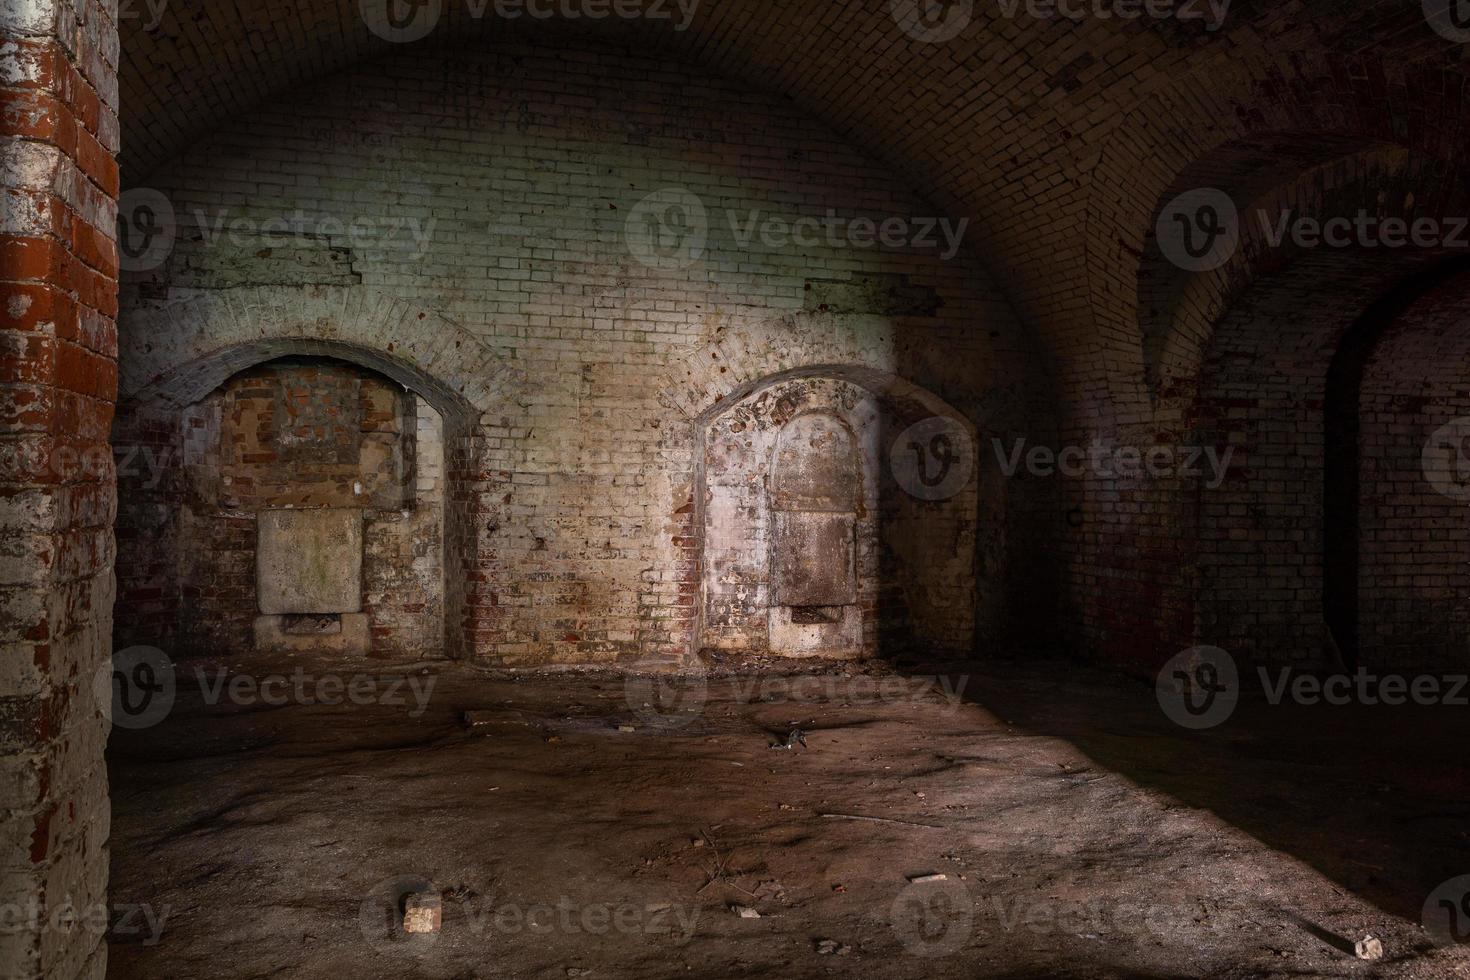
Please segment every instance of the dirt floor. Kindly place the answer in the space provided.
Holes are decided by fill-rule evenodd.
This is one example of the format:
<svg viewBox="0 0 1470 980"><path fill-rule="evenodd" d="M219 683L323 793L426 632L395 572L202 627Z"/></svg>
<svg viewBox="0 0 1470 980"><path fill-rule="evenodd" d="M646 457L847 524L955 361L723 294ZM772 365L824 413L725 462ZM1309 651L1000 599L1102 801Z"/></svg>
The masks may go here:
<svg viewBox="0 0 1470 980"><path fill-rule="evenodd" d="M725 977L1470 977L1470 947L1437 949L1418 921L1434 886L1470 870L1470 806L1463 794L1469 721L1465 708L1287 709L1249 700L1225 727L1194 734L1167 721L1149 684L1065 664L950 665L942 681L918 668L820 665L803 674L722 672L684 680L585 671L518 675L447 665L371 669L347 704L304 704L311 697L338 698L327 664L298 659L265 665L181 664L179 698L168 721L142 732L116 731L111 744L113 905L136 910L113 930L111 977L590 978ZM414 891L440 895L444 921L438 935L404 936L396 908ZM1372 933L1387 951L1376 964L1355 959L1351 943ZM234 701L216 689L221 667L243 676ZM273 670L285 676L263 704L250 691Z"/></svg>

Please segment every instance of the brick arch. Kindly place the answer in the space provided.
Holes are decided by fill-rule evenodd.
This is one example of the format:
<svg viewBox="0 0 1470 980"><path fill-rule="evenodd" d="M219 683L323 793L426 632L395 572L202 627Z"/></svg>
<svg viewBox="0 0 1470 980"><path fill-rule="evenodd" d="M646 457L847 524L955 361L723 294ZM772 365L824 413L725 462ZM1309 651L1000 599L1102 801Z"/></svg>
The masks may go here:
<svg viewBox="0 0 1470 980"><path fill-rule="evenodd" d="M1470 111L1458 97L1464 68L1427 30L1414 30L1401 10L1394 46L1374 53L1303 49L1290 64L1247 57L1232 65L1212 65L1149 93L1108 133L1089 178L1097 183L1081 216L1087 241L1087 311L1096 337L1127 341L1115 354L1131 361L1129 373L1114 377L1109 387L1123 404L1137 403L1157 378L1163 346L1151 309L1182 289L1161 272L1152 233L1162 207L1182 190L1218 186L1243 205L1342 159L1370 166L1372 155L1387 149L1407 152L1421 170L1451 167L1470 147ZM1193 287L1207 294L1220 291L1212 286ZM1118 289L1120 277L1131 287Z"/></svg>
<svg viewBox="0 0 1470 980"><path fill-rule="evenodd" d="M690 422L702 424L761 387L798 377L830 377L849 381L882 397L902 417L915 420L929 416L945 416L964 426L973 438L977 431L975 423L936 394L904 378L893 352L893 323L885 320L867 320L854 327L831 318L801 318L802 341L798 344L792 338L798 326L793 317L787 317L719 337L683 356L666 372L667 384L659 393L660 401Z"/></svg>
<svg viewBox="0 0 1470 980"><path fill-rule="evenodd" d="M197 401L233 373L261 361L288 354L321 354L358 362L416 390L443 412L473 423L513 398L521 377L500 354L459 325L432 310L364 288L305 286L301 287L263 287L202 291L188 295L180 301L126 303L120 315L120 399L150 400L154 398L181 405Z"/></svg>
<svg viewBox="0 0 1470 980"><path fill-rule="evenodd" d="M1286 165L1287 177L1278 180L1279 168L1263 172L1241 171L1238 181L1212 180L1204 168L1192 168L1160 199L1159 208L1187 189L1214 185L1232 196L1239 208L1239 244L1232 258L1218 269L1193 274L1176 268L1160 252L1151 230L1148 248L1139 266L1139 325L1148 379L1155 395L1167 399L1178 385L1190 390L1215 324L1234 304L1245 299L1258 279L1280 272L1302 258L1306 250L1288 241L1273 244L1271 237L1282 220L1310 218L1320 222L1366 214L1409 223L1422 218L1451 219L1468 212L1470 193L1454 168L1399 147L1382 145L1346 152L1340 140L1309 140L1297 165ZM1385 257L1384 265L1393 265L1424 249L1404 247ZM1231 156L1257 148L1233 146ZM1320 251L1349 251L1322 245Z"/></svg>

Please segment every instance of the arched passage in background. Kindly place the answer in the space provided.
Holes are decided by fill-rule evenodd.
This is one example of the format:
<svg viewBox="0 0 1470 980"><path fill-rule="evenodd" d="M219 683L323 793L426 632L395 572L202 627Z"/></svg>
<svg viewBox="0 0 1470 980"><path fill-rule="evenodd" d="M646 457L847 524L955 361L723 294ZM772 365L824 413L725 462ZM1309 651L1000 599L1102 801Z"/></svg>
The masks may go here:
<svg viewBox="0 0 1470 980"><path fill-rule="evenodd" d="M1166 610L1179 610L1175 649L1191 643L1214 643L1250 660L1329 664L1346 656L1341 615L1330 608L1340 581L1357 582L1344 557L1353 549L1328 513L1352 486L1335 468L1332 400L1345 388L1340 376L1345 356L1362 343L1360 322L1401 282L1413 280L1453 251L1448 243L1419 242L1423 222L1447 236L1467 203L1464 183L1441 153L1399 133L1358 131L1351 125L1265 130L1217 145L1185 166L1160 195L1150 215L1137 270L1137 321L1156 430L1177 433L1180 444L1220 461L1208 479L1174 480L1142 512L1163 508L1179 551L1158 582ZM1236 240L1219 264L1189 270L1154 231L1169 219L1194 219L1193 209L1207 206L1233 216Z"/></svg>
<svg viewBox="0 0 1470 980"><path fill-rule="evenodd" d="M1375 300L1350 327L1330 364L1323 408L1323 490L1323 612L1346 667L1394 668L1459 666L1467 662L1463 638L1470 621L1470 577L1464 555L1470 540L1470 511L1463 491L1441 484L1461 480L1455 472L1436 473L1432 443L1441 427L1470 414L1470 385L1466 371L1470 349L1470 260L1456 257L1410 276ZM1437 447L1462 454L1463 445ZM1464 455L1455 456L1450 465L1459 466Z"/></svg>

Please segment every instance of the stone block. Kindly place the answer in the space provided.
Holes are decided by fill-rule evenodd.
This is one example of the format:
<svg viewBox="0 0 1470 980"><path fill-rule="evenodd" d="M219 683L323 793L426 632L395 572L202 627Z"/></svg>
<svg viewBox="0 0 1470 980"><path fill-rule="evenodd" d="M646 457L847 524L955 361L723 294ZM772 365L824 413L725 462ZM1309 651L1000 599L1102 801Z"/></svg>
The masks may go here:
<svg viewBox="0 0 1470 980"><path fill-rule="evenodd" d="M263 511L258 516L257 580L259 611L265 615L357 613L362 607L363 521L361 511L345 509Z"/></svg>
<svg viewBox="0 0 1470 980"><path fill-rule="evenodd" d="M409 895L405 901L403 931L408 934L434 934L440 930L442 923L443 903L440 895L428 892Z"/></svg>
<svg viewBox="0 0 1470 980"><path fill-rule="evenodd" d="M775 603L784 606L843 606L857 602L857 578L855 564L855 518L853 514L795 511L773 511L772 574Z"/></svg>

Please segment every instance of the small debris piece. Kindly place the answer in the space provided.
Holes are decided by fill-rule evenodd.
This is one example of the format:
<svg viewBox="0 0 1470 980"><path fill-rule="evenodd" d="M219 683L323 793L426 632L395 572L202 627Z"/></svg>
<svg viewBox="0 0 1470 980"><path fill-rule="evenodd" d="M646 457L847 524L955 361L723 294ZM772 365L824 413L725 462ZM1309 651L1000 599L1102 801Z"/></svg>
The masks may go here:
<svg viewBox="0 0 1470 980"><path fill-rule="evenodd" d="M849 955L851 952L851 947L830 939L817 940L816 947L816 952L821 955Z"/></svg>
<svg viewBox="0 0 1470 980"><path fill-rule="evenodd" d="M479 710L471 710L463 713L462 720L465 726L473 730L491 727L495 722L495 712Z"/></svg>
<svg viewBox="0 0 1470 980"><path fill-rule="evenodd" d="M618 725L618 731L622 733L633 733L637 730L635 726L628 724Z"/></svg>
<svg viewBox="0 0 1470 980"><path fill-rule="evenodd" d="M425 892L412 894L406 897L403 925L404 932L408 934L433 934L439 932L442 923L443 899L438 893Z"/></svg>
<svg viewBox="0 0 1470 980"><path fill-rule="evenodd" d="M762 882L758 885L753 894L758 898L766 900L784 903L786 899L786 893L783 885L779 880L771 879Z"/></svg>
<svg viewBox="0 0 1470 980"><path fill-rule="evenodd" d="M907 880L912 884L920 884L944 881L948 881L948 876L943 873L936 873L911 876Z"/></svg>
<svg viewBox="0 0 1470 980"><path fill-rule="evenodd" d="M755 909L747 906L737 905L732 905L729 909L743 919L751 919L760 918L761 914Z"/></svg>
<svg viewBox="0 0 1470 980"><path fill-rule="evenodd" d="M566 975L571 978L577 978L587 976L594 972L590 969L570 967L566 969Z"/></svg>
<svg viewBox="0 0 1470 980"><path fill-rule="evenodd" d="M845 885L841 884L836 884L832 886L832 891L836 893L845 893L846 889Z"/></svg>
<svg viewBox="0 0 1470 980"><path fill-rule="evenodd" d="M554 744L563 741L559 735L551 735L545 738L545 742L548 744Z"/></svg>
<svg viewBox="0 0 1470 980"><path fill-rule="evenodd" d="M1384 947L1382 941L1370 934L1355 944L1355 952L1358 959L1372 961L1382 959L1384 955Z"/></svg>
<svg viewBox="0 0 1470 980"><path fill-rule="evenodd" d="M770 747L771 749L791 751L795 745L799 744L804 748L808 748L805 733L799 728L792 728L784 742L773 743Z"/></svg>

